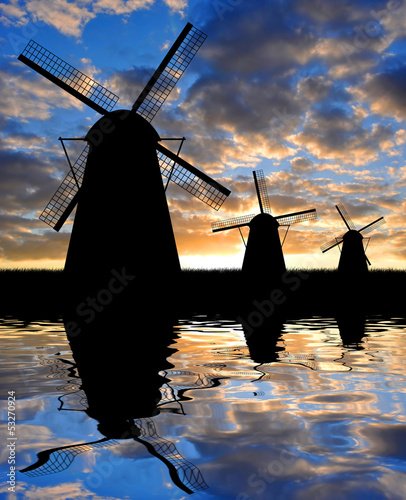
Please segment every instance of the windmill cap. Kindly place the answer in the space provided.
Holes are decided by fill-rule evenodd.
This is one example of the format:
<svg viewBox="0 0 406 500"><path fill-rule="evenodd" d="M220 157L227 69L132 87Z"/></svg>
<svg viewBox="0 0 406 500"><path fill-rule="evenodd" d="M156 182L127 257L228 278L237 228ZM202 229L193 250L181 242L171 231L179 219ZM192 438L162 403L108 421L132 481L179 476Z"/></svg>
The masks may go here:
<svg viewBox="0 0 406 500"><path fill-rule="evenodd" d="M159 135L151 124L139 114L131 110L120 109L107 113L96 122L88 132L85 138L88 143L93 146L99 146L103 141L103 139L113 136L117 137L117 133L123 139L134 140L136 136L140 138L143 143L156 143L161 140Z"/></svg>
<svg viewBox="0 0 406 500"><path fill-rule="evenodd" d="M270 214L266 213L261 213L257 215L250 221L249 227L251 228L255 226L261 226L265 225L268 227L273 227L277 228L279 225L278 221Z"/></svg>
<svg viewBox="0 0 406 500"><path fill-rule="evenodd" d="M363 237L361 233L357 230L351 229L344 234L343 239L344 240L352 239L354 240L358 238L359 239L363 239Z"/></svg>

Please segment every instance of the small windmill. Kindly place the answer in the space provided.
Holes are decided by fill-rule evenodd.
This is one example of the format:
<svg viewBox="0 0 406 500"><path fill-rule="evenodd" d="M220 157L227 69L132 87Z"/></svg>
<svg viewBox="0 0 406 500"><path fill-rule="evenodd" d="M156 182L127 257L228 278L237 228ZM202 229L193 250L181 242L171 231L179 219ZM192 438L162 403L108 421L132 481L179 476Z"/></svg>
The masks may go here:
<svg viewBox="0 0 406 500"><path fill-rule="evenodd" d="M188 23L185 27L133 105L131 110L111 111L118 100L117 96L35 42L31 40L19 57L21 61L102 115L83 138L74 138L88 143L73 165L67 156L70 170L39 218L58 232L77 203L77 208L64 270L82 283L86 279L95 281L95 276L100 277L99 288L113 268L119 273L123 268L128 275L151 277L151 273L167 277L181 270L161 174L217 211L230 193L230 191L159 143L161 139L150 123L182 75L205 40L206 35ZM60 138L65 152L64 139Z"/></svg>
<svg viewBox="0 0 406 500"><path fill-rule="evenodd" d="M254 182L260 209L260 214L243 216L216 222L212 224L212 231L215 232L238 228L242 237L240 228L246 226L250 228L242 269L243 273L249 276L267 280L267 285L272 286L269 280L279 280L286 270L282 247L290 225L317 218L315 209L285 214L278 216L272 216L264 175L262 170L253 171ZM281 245L278 230L279 226L287 226L284 240Z"/></svg>
<svg viewBox="0 0 406 500"><path fill-rule="evenodd" d="M341 255L338 266L338 271L342 273L357 274L368 272L368 265L372 265L371 264L365 253L366 249L363 244L364 236L382 225L386 222L383 216L365 226L361 230L357 230L343 204L339 204L335 206L343 221L347 228L346 232L322 245L321 249L323 253L342 243ZM369 238L366 246L368 246Z"/></svg>

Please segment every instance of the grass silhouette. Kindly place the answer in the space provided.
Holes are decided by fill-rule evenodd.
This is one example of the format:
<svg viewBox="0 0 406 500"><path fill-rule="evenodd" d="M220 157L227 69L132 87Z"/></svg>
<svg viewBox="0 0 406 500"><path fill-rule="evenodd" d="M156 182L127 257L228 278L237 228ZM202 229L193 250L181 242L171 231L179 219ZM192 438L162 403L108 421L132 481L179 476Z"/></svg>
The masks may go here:
<svg viewBox="0 0 406 500"><path fill-rule="evenodd" d="M291 317L334 314L339 304L352 310L363 307L366 313L372 315L389 315L404 316L404 307L403 292L406 279L406 271L393 269L369 271L365 283L358 285L350 280L342 282L336 270L316 269L308 270L293 269L288 270L286 292L287 299L285 310ZM11 316L27 320L51 320L60 318L66 296L62 270L12 269L0 270L0 279L4 297L0 303L0 312L4 317ZM177 283L167 283L166 291L170 294L176 294L177 315L206 314L210 316L221 315L232 317L239 314L242 298L245 292L240 271L233 269L206 270L202 269L184 269ZM165 298L157 287L155 300L157 309Z"/></svg>

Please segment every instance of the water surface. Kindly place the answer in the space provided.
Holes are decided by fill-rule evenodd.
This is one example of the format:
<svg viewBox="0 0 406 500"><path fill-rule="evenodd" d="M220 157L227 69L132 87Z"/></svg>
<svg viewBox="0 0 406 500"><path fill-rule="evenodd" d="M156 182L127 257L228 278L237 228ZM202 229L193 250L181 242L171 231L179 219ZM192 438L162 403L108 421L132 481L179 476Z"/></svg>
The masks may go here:
<svg viewBox="0 0 406 500"><path fill-rule="evenodd" d="M267 339L247 338L240 323L221 317L196 316L178 320L173 329L174 333L168 365L158 373L164 378L157 403L157 415L134 418L135 435L109 439L99 431L97 420L87 414L88 404L62 323L40 322L25 324L12 318L1 320L1 393L4 400L10 390L16 392L16 456L18 470L28 468L38 461L37 453L49 451L42 465L25 473L17 473L17 495L10 494L10 498L57 499L237 499L406 499L406 435L405 406L406 378L404 374L406 320L397 318L367 318L362 328L338 325L334 318L315 317L286 322L280 331L270 330ZM128 387L128 398L143 399L151 372L147 371ZM3 446L1 457L2 495L7 498L8 450ZM7 407L3 404L2 435L7 436ZM134 355L134 363L147 366L149 361L141 355ZM123 402L109 397L108 402L119 410ZM100 381L111 395L108 378Z"/></svg>

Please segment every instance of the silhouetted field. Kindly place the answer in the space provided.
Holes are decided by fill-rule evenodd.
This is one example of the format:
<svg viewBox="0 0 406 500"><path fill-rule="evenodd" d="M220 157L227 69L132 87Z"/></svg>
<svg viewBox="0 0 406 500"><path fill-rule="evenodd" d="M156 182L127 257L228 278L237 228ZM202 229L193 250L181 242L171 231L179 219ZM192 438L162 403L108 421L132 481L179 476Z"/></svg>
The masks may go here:
<svg viewBox="0 0 406 500"><path fill-rule="evenodd" d="M215 270L182 270L181 278L176 284L163 281L163 286L151 285L150 296L156 294L152 307L160 308L160 304L170 297L175 297L175 306L177 317L188 317L193 314L221 315L227 317L240 316L242 309L258 311L258 304L275 302L275 308L282 307L286 317L310 317L316 315L335 315L337 311L354 312L361 310L370 315L376 315L405 317L404 288L406 281L406 271L392 270L370 270L364 284L353 280L340 281L337 272L333 270L308 270L292 269L286 275L280 291L270 289L256 301L248 294L254 291L244 286L240 271L223 269ZM3 317L11 316L28 320L52 320L61 317L66 296L62 271L58 270L0 270L2 297L0 304L0 312ZM134 302L139 296L139 291L134 289Z"/></svg>

